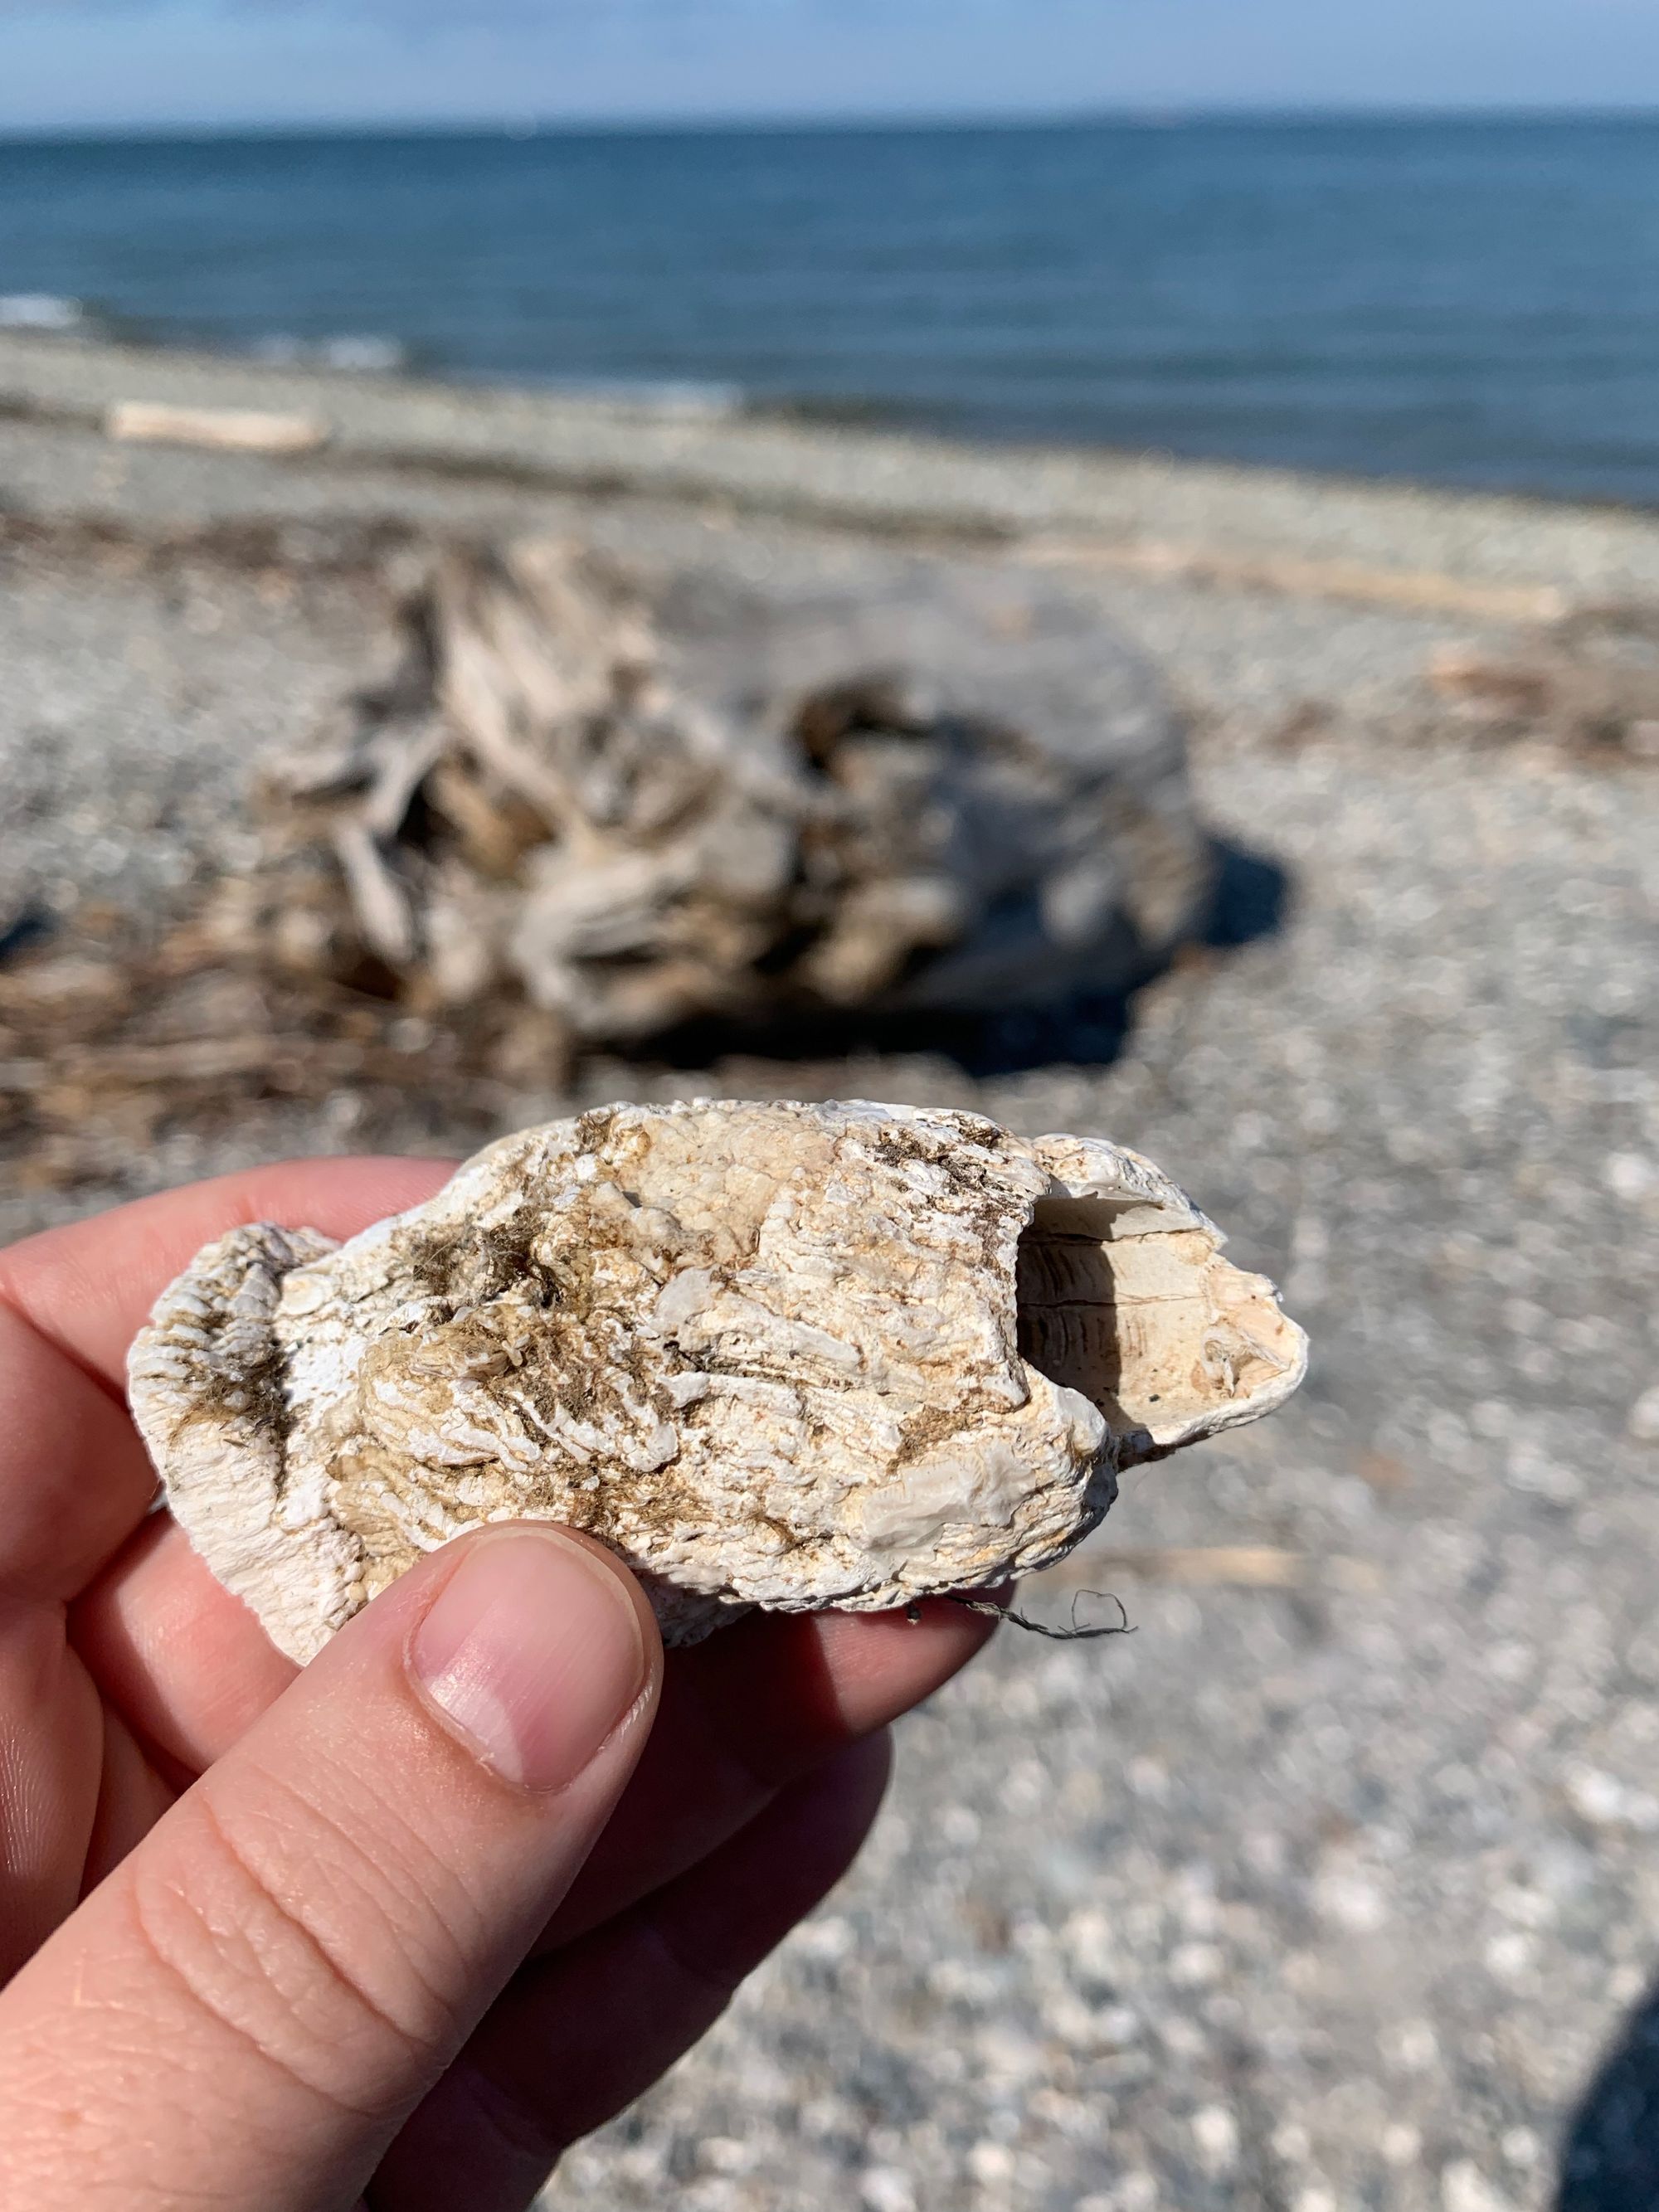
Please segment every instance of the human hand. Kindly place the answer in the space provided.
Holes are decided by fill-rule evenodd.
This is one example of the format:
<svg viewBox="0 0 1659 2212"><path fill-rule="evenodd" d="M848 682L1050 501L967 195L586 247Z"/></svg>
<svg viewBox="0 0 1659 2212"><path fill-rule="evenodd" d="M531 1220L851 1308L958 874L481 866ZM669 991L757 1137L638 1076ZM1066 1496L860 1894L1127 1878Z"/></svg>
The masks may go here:
<svg viewBox="0 0 1659 2212"><path fill-rule="evenodd" d="M0 2203L39 2212L171 2212L180 2204L246 2212L507 2212L529 2202L564 2147L629 2103L708 2027L740 1980L844 1871L873 1816L886 1776L885 1723L941 1684L990 1633L981 1618L932 1603L917 1626L890 1616L751 1617L665 1663L638 1585L602 1548L563 1531L495 1528L447 1545L374 1601L300 1674L150 1504L155 1481L123 1400L125 1351L155 1296L205 1242L260 1218L343 1237L428 1196L448 1171L436 1163L362 1159L295 1164L200 1184L0 1251Z"/></svg>

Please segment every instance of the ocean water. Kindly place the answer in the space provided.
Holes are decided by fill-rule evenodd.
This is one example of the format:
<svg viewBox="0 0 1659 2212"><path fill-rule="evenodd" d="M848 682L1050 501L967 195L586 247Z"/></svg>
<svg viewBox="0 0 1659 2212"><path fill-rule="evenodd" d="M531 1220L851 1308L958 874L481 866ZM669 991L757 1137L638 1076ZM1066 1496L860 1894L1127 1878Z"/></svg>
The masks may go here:
<svg viewBox="0 0 1659 2212"><path fill-rule="evenodd" d="M0 324L113 331L358 367L678 392L709 405L755 405L900 422L961 435L1088 444L1659 502L1659 117L1654 119L1082 123L1052 127L301 137L0 144Z"/></svg>

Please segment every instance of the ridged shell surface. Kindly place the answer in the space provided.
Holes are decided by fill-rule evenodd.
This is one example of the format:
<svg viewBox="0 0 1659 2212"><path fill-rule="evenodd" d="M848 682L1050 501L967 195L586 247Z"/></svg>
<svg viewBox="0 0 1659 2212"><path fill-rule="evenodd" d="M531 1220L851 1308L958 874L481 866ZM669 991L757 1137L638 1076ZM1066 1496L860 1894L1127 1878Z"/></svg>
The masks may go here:
<svg viewBox="0 0 1659 2212"><path fill-rule="evenodd" d="M547 1517L590 1531L643 1575L669 1642L691 1642L745 1607L880 1609L1032 1571L1060 1559L1105 1513L1120 1468L1271 1409L1300 1381L1306 1346L1266 1284L1220 1258L1218 1233L1167 1179L1136 1154L1095 1139L1018 1138L969 1114L873 1105L713 1103L607 1108L505 1138L470 1161L430 1202L338 1246L307 1230L255 1224L210 1245L161 1298L130 1358L131 1403L181 1526L218 1577L248 1601L280 1648L301 1660L425 1553L483 1522Z"/></svg>

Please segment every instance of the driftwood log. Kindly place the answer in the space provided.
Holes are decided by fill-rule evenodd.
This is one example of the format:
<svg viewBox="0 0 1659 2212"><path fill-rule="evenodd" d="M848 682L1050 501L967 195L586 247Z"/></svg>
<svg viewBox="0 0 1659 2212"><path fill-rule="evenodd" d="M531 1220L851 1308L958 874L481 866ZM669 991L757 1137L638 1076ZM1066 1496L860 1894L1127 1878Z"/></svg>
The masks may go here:
<svg viewBox="0 0 1659 2212"><path fill-rule="evenodd" d="M1139 981L1193 926L1208 896L1213 858L1187 799L1179 719L1146 668L1097 622L1046 611L1042 596L988 599L925 573L883 606L789 603L685 575L659 588L653 605L605 558L562 541L436 555L405 582L384 672L264 779L263 862L224 894L216 919L222 943L290 970L331 975L441 1018L506 1008L502 1042L516 1052L637 1046L702 1021L760 1035L782 1023L990 1013Z"/></svg>

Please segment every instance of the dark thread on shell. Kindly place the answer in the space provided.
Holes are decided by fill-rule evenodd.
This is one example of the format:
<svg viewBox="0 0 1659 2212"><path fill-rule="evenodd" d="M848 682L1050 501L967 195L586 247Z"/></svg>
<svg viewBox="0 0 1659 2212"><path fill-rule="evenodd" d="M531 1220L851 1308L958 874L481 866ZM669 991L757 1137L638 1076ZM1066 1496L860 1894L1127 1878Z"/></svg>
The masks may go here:
<svg viewBox="0 0 1659 2212"><path fill-rule="evenodd" d="M950 1601L969 1611L1007 1622L1031 1634L1057 1641L1090 1640L1137 1632L1129 1621L1122 1601L1114 1594L1080 1589L1073 1595L1070 1626L1062 1627L1044 1624L986 1600L975 1600L957 1594L950 1594ZM1098 1598L1116 1607L1121 1619L1117 1624L1081 1627L1077 1621L1078 1605L1084 1597Z"/></svg>

